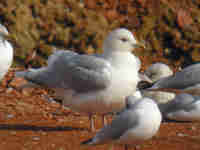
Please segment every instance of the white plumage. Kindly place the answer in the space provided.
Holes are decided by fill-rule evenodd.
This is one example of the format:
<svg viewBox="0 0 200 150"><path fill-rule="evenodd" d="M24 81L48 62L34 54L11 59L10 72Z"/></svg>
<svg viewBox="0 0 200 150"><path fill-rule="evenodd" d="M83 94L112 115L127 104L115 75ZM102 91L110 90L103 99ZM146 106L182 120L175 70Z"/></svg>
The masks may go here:
<svg viewBox="0 0 200 150"><path fill-rule="evenodd" d="M6 40L4 36L7 36L8 35L8 31L7 30L4 26L0 24L0 80L2 80L5 75L8 71L8 70L12 64L13 58L13 48L11 44Z"/></svg>

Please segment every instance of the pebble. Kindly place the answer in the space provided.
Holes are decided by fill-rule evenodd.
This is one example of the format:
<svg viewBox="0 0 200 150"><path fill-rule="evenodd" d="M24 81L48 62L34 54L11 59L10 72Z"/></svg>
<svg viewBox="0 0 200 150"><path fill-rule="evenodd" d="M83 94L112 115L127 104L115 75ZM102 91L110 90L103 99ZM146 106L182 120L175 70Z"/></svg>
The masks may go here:
<svg viewBox="0 0 200 150"><path fill-rule="evenodd" d="M16 135L17 134L16 131L11 131L10 134L12 135Z"/></svg>
<svg viewBox="0 0 200 150"><path fill-rule="evenodd" d="M177 136L181 137L185 137L189 135L182 133L177 133Z"/></svg>
<svg viewBox="0 0 200 150"><path fill-rule="evenodd" d="M13 114L9 114L5 117L8 119L10 119L14 118L14 115Z"/></svg>
<svg viewBox="0 0 200 150"><path fill-rule="evenodd" d="M57 121L61 123L67 121L64 119L59 119L61 118L57 119Z"/></svg>
<svg viewBox="0 0 200 150"><path fill-rule="evenodd" d="M192 125L191 130L196 130L196 128L197 127L193 126Z"/></svg>
<svg viewBox="0 0 200 150"><path fill-rule="evenodd" d="M141 146L140 145L136 145L135 148L137 150L141 149Z"/></svg>
<svg viewBox="0 0 200 150"><path fill-rule="evenodd" d="M11 88L10 86L6 91L6 93L11 93L13 90L12 86Z"/></svg>
<svg viewBox="0 0 200 150"><path fill-rule="evenodd" d="M41 138L37 136L32 138L34 141L39 141L40 139Z"/></svg>
<svg viewBox="0 0 200 150"><path fill-rule="evenodd" d="M56 145L53 143L50 145L54 148Z"/></svg>
<svg viewBox="0 0 200 150"><path fill-rule="evenodd" d="M43 131L42 130L41 135L43 135L43 136L47 135L47 133Z"/></svg>
<svg viewBox="0 0 200 150"><path fill-rule="evenodd" d="M57 149L59 150L65 150L65 148L61 147L59 148Z"/></svg>

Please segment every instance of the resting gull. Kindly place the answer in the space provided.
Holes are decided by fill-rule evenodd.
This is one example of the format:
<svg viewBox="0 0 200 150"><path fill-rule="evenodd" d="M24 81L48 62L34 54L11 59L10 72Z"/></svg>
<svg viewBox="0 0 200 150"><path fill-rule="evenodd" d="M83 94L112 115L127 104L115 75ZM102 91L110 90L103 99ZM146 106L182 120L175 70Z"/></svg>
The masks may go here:
<svg viewBox="0 0 200 150"><path fill-rule="evenodd" d="M167 77L173 75L173 73L171 69L170 69L168 65L161 63L155 63L153 64L145 70L144 75L146 75L151 81L152 82L156 82L156 81L165 77ZM167 92L163 92L155 91L157 92L143 90L141 91L142 95L142 96L151 98L157 102L158 104L162 104L167 103L167 102L172 100L175 96L175 94Z"/></svg>
<svg viewBox="0 0 200 150"><path fill-rule="evenodd" d="M112 143L121 144L125 144L127 149L127 145L142 144L144 141L149 139L153 137L158 131L161 123L162 117L159 109L157 105L152 99L148 98L137 99L136 97L132 96L128 96L126 99L127 103L126 104L126 108L117 116L112 120L111 124L105 126L92 138L86 141L82 142L82 144L92 145L96 145Z"/></svg>
<svg viewBox="0 0 200 150"><path fill-rule="evenodd" d="M48 59L48 66L37 69L31 69L27 71L17 72L15 76L23 77L27 80L40 85L55 89L58 95L63 98L63 105L68 107L75 111L82 112L86 113L90 115L94 113L99 113L104 114L110 112L117 112L124 108L125 104L125 97L130 95L136 90L136 86L139 80L138 73L138 59L131 52L134 48L143 46L143 44L138 43L131 32L124 28L116 29L109 34L104 41L103 46L104 53L100 55L80 55L74 52L66 50L64 52L63 50L57 51ZM93 123L91 123L91 127L93 128Z"/></svg>
<svg viewBox="0 0 200 150"><path fill-rule="evenodd" d="M180 90L194 86L200 83L200 77L199 79L200 73L200 64L193 64L195 65L191 65L185 68L180 71L176 72L175 74L168 77L163 78L155 82L150 89L162 89L166 91L165 89L175 89Z"/></svg>

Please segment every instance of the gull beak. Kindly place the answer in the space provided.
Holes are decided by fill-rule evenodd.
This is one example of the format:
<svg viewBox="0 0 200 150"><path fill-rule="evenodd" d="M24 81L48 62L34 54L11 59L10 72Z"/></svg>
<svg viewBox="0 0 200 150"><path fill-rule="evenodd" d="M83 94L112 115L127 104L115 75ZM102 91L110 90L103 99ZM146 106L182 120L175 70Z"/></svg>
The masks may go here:
<svg viewBox="0 0 200 150"><path fill-rule="evenodd" d="M144 41L140 41L142 42L138 42L135 44L134 42L133 47L136 48L146 48L145 43Z"/></svg>
<svg viewBox="0 0 200 150"><path fill-rule="evenodd" d="M1 31L0 29L0 36L5 40L10 40L12 38L6 33L4 32L6 31Z"/></svg>

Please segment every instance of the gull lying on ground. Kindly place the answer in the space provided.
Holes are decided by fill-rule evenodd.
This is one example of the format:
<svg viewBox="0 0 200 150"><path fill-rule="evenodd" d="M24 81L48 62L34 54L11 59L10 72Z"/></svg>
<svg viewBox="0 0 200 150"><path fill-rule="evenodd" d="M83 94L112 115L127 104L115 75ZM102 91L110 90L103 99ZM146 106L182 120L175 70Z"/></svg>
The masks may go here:
<svg viewBox="0 0 200 150"><path fill-rule="evenodd" d="M0 81L1 81L7 72L11 65L13 60L13 48L11 44L4 38L7 36L8 36L8 32L5 26L4 26L0 24Z"/></svg>
<svg viewBox="0 0 200 150"><path fill-rule="evenodd" d="M161 114L159 109L157 105L154 101L149 98L145 98L139 99L133 96L130 96L126 98L126 108L117 116L113 119L112 123L108 125L103 128L92 138L86 141L82 142L82 144L95 145L105 144L109 143L126 144L140 144L146 140L150 139L151 138L158 132L161 122Z"/></svg>
<svg viewBox="0 0 200 150"><path fill-rule="evenodd" d="M163 117L171 120L180 121L200 121L200 96L193 96L188 94L182 93L183 94L178 94L174 99L166 104L162 105L159 106L161 113L162 111Z"/></svg>
<svg viewBox="0 0 200 150"><path fill-rule="evenodd" d="M180 71L175 73L175 74L168 77L163 78L154 83L151 88L148 88L148 90L157 91L168 91L167 89L173 90L174 88L174 93L177 89L177 91L194 86L200 83L200 64L196 64L189 66Z"/></svg>
<svg viewBox="0 0 200 150"><path fill-rule="evenodd" d="M144 71L144 74L152 80L152 82L154 82L162 78L167 77L171 75L173 75L173 71L171 70L169 66L163 63L155 63L153 64Z"/></svg>
<svg viewBox="0 0 200 150"><path fill-rule="evenodd" d="M154 64L153 64L145 70L144 75L145 75L150 79L152 83L157 81L158 80L163 78L166 77L173 75L173 73L171 69L170 69L168 65L161 63L156 63ZM151 98L157 102L158 104L162 104L167 103L167 102L172 100L175 96L175 94L167 92L163 92L155 91L157 92L143 90L141 91L142 95L142 96Z"/></svg>
<svg viewBox="0 0 200 150"><path fill-rule="evenodd" d="M124 28L120 28L115 30L110 33L104 41L103 46L104 53L100 55L80 55L74 52L61 50L54 53L48 60L48 66L37 69L31 69L27 71L19 72L16 73L16 76L23 77L27 80L40 85L55 89L57 94L58 95L63 98L63 105L69 107L75 111L82 112L90 114L97 113L106 114L104 113L119 111L124 108L125 104L125 97L132 94L136 90L136 86L139 80L138 73L138 60L131 52L135 47L141 46L135 39L131 32ZM93 122L91 125L93 126Z"/></svg>

